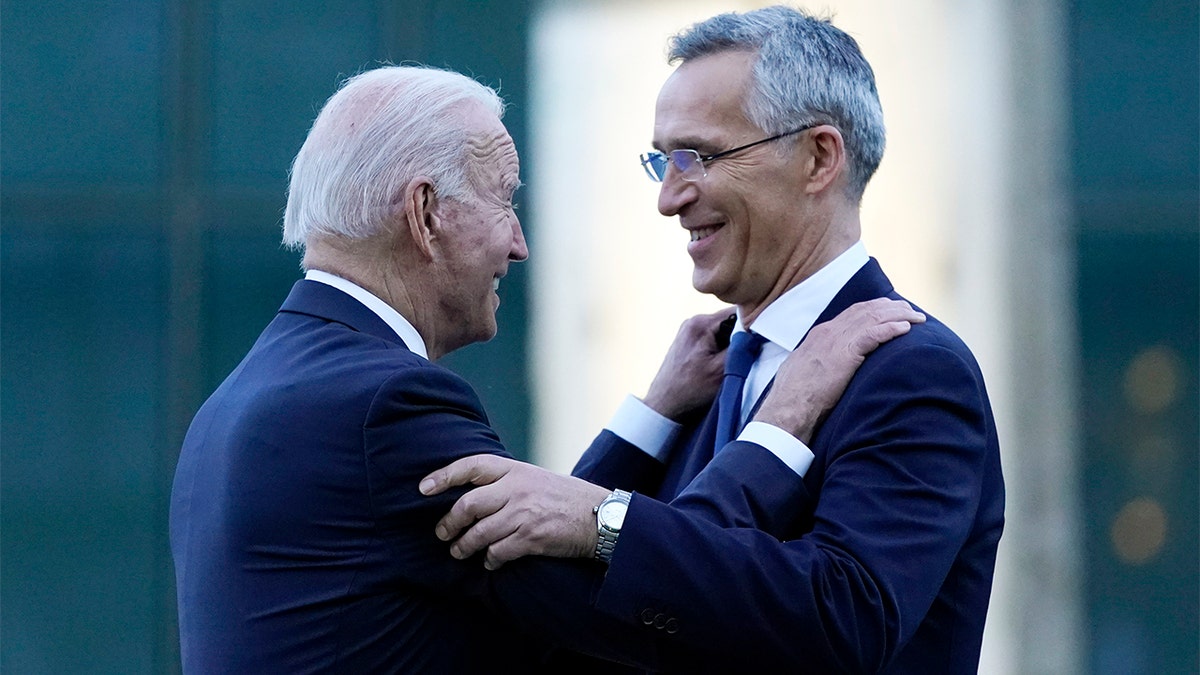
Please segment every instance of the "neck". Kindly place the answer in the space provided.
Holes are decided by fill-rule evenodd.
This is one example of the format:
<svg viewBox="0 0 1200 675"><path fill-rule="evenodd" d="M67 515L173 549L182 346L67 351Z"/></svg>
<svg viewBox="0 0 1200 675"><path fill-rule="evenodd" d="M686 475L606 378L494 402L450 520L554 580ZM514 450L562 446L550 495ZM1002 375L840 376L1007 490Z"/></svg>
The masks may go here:
<svg viewBox="0 0 1200 675"><path fill-rule="evenodd" d="M861 229L857 209L852 209L836 218L827 227L807 229L813 235L801 240L784 263L782 268L764 296L751 302L738 303L738 311L744 325L748 327L767 307L784 294L815 274L855 244L861 237Z"/></svg>
<svg viewBox="0 0 1200 675"><path fill-rule="evenodd" d="M307 242L303 264L304 270L320 270L352 282L379 298L412 324L425 342L431 361L445 354L428 328L433 323L428 320L429 313L419 300L430 295L418 292L420 284L414 279L407 279L399 274L397 270L413 268L393 258L391 249L375 241L367 240L348 242L324 238Z"/></svg>

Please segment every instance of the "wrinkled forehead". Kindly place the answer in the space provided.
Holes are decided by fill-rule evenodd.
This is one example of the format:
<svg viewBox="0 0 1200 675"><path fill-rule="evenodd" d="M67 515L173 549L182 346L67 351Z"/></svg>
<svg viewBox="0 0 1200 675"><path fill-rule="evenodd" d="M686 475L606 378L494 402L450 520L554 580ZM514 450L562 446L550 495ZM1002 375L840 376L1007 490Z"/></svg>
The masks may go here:
<svg viewBox="0 0 1200 675"><path fill-rule="evenodd" d="M498 116L480 105L472 105L463 111L468 132L467 148L473 164L478 170L486 174L496 172L502 179L510 177L515 179L519 172L519 157L513 140Z"/></svg>

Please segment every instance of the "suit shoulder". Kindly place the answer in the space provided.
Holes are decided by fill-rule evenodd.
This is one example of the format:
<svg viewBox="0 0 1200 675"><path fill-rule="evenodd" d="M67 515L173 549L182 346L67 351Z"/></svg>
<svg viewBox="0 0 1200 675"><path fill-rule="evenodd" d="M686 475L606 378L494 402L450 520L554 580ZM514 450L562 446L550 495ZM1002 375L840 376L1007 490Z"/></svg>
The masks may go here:
<svg viewBox="0 0 1200 675"><path fill-rule="evenodd" d="M926 322L914 325L908 333L879 346L872 356L912 358L924 355L933 357L940 350L947 352L946 357L953 356L974 370L978 370L978 363L969 346L954 330L932 315L917 308L926 314Z"/></svg>
<svg viewBox="0 0 1200 675"><path fill-rule="evenodd" d="M894 386L907 391L923 391L931 388L947 388L975 392L969 396L986 403L988 397L982 369L969 347L955 332L930 315L925 323L916 325L907 333L881 345L868 356L853 379L854 385L890 388Z"/></svg>
<svg viewBox="0 0 1200 675"><path fill-rule="evenodd" d="M281 397L312 400L314 391L321 392L315 399L314 406L337 400L344 406L369 406L385 399L394 399L414 396L432 401L449 399L467 407L477 406L477 398L467 382L446 368L412 352L400 343L358 331L339 323L305 316L281 316L268 329L243 361L239 389L245 392L270 392L272 401Z"/></svg>
<svg viewBox="0 0 1200 675"><path fill-rule="evenodd" d="M378 412L381 408L390 408L396 405L426 410L439 409L446 411L454 411L486 423L487 417L480 399L471 385L458 374L440 365L416 357L413 361L406 361L386 374L380 382L372 408Z"/></svg>
<svg viewBox="0 0 1200 675"><path fill-rule="evenodd" d="M474 390L464 378L447 368L418 357L414 360L400 363L384 377L382 387L419 391L456 392L475 396Z"/></svg>

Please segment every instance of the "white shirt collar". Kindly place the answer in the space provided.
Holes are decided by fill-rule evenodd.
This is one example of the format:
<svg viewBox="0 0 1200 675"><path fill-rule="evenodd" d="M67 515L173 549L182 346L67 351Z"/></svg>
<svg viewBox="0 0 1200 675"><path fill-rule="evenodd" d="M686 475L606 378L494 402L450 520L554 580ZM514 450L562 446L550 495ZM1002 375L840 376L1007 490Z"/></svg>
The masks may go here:
<svg viewBox="0 0 1200 675"><path fill-rule="evenodd" d="M765 308L755 320L753 330L788 352L792 351L841 289L869 260L865 245L859 241L815 273L787 291ZM735 331L745 330L739 310Z"/></svg>
<svg viewBox="0 0 1200 675"><path fill-rule="evenodd" d="M413 353L428 359L426 344L412 324L393 308L373 294L354 283L338 276L319 270L307 270L305 279L326 284L338 289L355 298L378 316L400 337Z"/></svg>

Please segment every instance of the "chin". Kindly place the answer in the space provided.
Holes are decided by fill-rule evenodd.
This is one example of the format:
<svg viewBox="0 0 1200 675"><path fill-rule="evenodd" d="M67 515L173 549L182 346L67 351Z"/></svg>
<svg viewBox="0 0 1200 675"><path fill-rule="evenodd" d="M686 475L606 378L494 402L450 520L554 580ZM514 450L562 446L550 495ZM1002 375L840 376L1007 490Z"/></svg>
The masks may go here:
<svg viewBox="0 0 1200 675"><path fill-rule="evenodd" d="M701 293L714 296L723 301L726 301L722 294L727 294L728 288L717 281L712 273L695 270L693 274L692 283L694 289Z"/></svg>
<svg viewBox="0 0 1200 675"><path fill-rule="evenodd" d="M477 338L476 342L487 342L495 338L498 333L498 325L494 320L479 332Z"/></svg>

